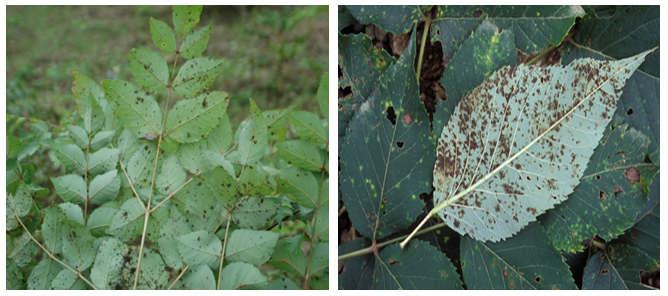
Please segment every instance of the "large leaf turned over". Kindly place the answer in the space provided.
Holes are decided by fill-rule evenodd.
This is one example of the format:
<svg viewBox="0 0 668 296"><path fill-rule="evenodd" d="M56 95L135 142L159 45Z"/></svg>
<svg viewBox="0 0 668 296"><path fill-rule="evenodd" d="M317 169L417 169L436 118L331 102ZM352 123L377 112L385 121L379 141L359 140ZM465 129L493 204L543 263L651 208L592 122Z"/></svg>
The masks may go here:
<svg viewBox="0 0 668 296"><path fill-rule="evenodd" d="M595 148L613 114L624 83L642 62L651 50L624 60L604 62L587 59L577 60L565 67L555 66L541 68L521 65L517 67L505 67L493 74L477 88L463 98L444 129L438 142L434 172L434 209L449 226L462 234L468 233L475 239L482 241L497 241L511 236L548 209L565 200L579 181Z"/></svg>

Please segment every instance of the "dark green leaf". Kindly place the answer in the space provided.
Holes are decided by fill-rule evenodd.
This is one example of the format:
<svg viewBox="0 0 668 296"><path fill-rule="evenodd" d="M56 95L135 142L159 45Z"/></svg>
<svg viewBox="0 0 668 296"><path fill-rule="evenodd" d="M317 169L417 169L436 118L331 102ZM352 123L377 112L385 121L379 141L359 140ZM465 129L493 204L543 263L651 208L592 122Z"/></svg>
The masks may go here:
<svg viewBox="0 0 668 296"><path fill-rule="evenodd" d="M584 270L583 284L582 288L589 290L628 290L649 289L650 287L641 284L640 273L641 270L650 271L654 269L653 265L657 263L653 260L644 252L635 247L630 246L610 245L606 251L601 250L591 256Z"/></svg>
<svg viewBox="0 0 668 296"><path fill-rule="evenodd" d="M374 263L375 259L373 254L365 254L344 260L345 267L344 268L343 273L339 274L338 280L339 290L368 290L373 289L374 277ZM338 254L341 255L347 254L361 249L370 247L371 245L369 240L362 238L358 238L354 240L338 246Z"/></svg>
<svg viewBox="0 0 668 296"><path fill-rule="evenodd" d="M396 34L406 34L412 29L414 24L423 18L423 12L426 11L425 6L411 5L369 5L365 6L349 5L347 7L350 14L357 19L360 23L365 24L373 23L374 24L383 30Z"/></svg>
<svg viewBox="0 0 668 296"><path fill-rule="evenodd" d="M660 242L660 208L659 199L660 195L659 191L660 173L654 177L649 193L649 201L641 213L637 216L635 225L616 240L617 243L636 247L645 252L656 261L660 262L660 254L659 250Z"/></svg>

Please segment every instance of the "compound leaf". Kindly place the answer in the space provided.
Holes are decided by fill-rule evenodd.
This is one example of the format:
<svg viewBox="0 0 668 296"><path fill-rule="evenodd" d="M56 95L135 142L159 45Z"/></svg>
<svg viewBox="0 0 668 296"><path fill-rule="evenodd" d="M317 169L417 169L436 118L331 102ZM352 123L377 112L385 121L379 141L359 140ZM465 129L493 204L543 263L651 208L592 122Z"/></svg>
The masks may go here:
<svg viewBox="0 0 668 296"><path fill-rule="evenodd" d="M106 95L116 105L115 114L124 127L130 131L138 138L142 138L148 135L159 135L161 131L162 115L160 108L152 95L129 82L120 80L103 80L102 85L104 86Z"/></svg>
<svg viewBox="0 0 668 296"><path fill-rule="evenodd" d="M270 174L260 165L256 164L257 165L250 165L246 167L239 178L239 189L242 193L242 196L261 196L270 194L277 189L274 181Z"/></svg>
<svg viewBox="0 0 668 296"><path fill-rule="evenodd" d="M621 88L642 61L647 53L616 62L600 62L590 59L577 60L566 67L554 66L539 68L529 66L505 67L493 74L471 93L465 96L453 113L438 142L437 158L434 170L434 209L449 226L461 234L468 234L478 240L495 242L513 235L543 212L566 199L578 182L607 124L610 120Z"/></svg>
<svg viewBox="0 0 668 296"><path fill-rule="evenodd" d="M233 232L229 238L226 249L226 256L228 261L235 262L244 262L258 266L267 262L274 250L274 248L279 237L279 233L268 231L259 231L243 229L238 229Z"/></svg>
<svg viewBox="0 0 668 296"><path fill-rule="evenodd" d="M219 262L222 249L222 245L219 238L215 235L204 230L200 230L187 234L183 235L178 238L178 249L185 263L192 266L204 264L211 268L216 269Z"/></svg>
<svg viewBox="0 0 668 296"><path fill-rule="evenodd" d="M207 26L198 29L194 31L187 35L181 46L179 50L181 56L187 59L191 59L195 57L200 56L206 48L210 36L211 30L211 26Z"/></svg>
<svg viewBox="0 0 668 296"><path fill-rule="evenodd" d="M214 92L202 94L197 97L179 101L170 111L167 115L166 122L167 136L180 143L187 143L199 141L205 138L218 122L221 118L221 114L225 113L229 101L225 92L214 91Z"/></svg>
<svg viewBox="0 0 668 296"><path fill-rule="evenodd" d="M266 276L262 274L260 270L254 266L243 262L233 262L223 268L221 277L220 290L258 290L265 289L268 283Z"/></svg>
<svg viewBox="0 0 668 296"><path fill-rule="evenodd" d="M415 33L413 33L407 47L399 61L388 69L366 101L359 108L349 125L342 145L340 163L341 176L340 191L353 225L363 236L379 239L409 227L424 208L424 203L419 198L421 193L431 192L431 167L434 161L434 143L429 137L430 131L428 116L419 97L419 89L413 66L415 58Z"/></svg>
<svg viewBox="0 0 668 296"><path fill-rule="evenodd" d="M139 187L141 188L150 186L153 166L156 156L156 144L152 142L144 142L130 159L126 168L127 173L127 177L132 184L134 184L135 188Z"/></svg>
<svg viewBox="0 0 668 296"><path fill-rule="evenodd" d="M186 62L180 69L174 81L172 86L175 92L180 95L187 98L196 96L209 88L217 74L217 73L223 62L223 60L216 60L205 57L197 57Z"/></svg>
<svg viewBox="0 0 668 296"><path fill-rule="evenodd" d="M173 32L171 28L165 22L152 18L150 20L150 30L153 42L159 48L166 54L174 54L176 50L175 37Z"/></svg>
<svg viewBox="0 0 668 296"><path fill-rule="evenodd" d="M90 175L96 175L108 172L115 169L119 158L120 150L116 148L103 148L98 151L90 155L88 159L88 171Z"/></svg>
<svg viewBox="0 0 668 296"><path fill-rule="evenodd" d="M18 238L14 238L12 241L11 253L8 254L7 258L12 260L18 264L22 265L28 263L37 253L38 247L31 239L30 233L24 231Z"/></svg>
<svg viewBox="0 0 668 296"><path fill-rule="evenodd" d="M141 263L138 280L138 289L147 290L156 290L166 288L167 286L169 276L161 256L148 248L144 248ZM135 277L136 276L137 258L139 255L139 247L130 247L127 255L130 259L123 258L128 261L122 266L121 274L126 283L134 283Z"/></svg>

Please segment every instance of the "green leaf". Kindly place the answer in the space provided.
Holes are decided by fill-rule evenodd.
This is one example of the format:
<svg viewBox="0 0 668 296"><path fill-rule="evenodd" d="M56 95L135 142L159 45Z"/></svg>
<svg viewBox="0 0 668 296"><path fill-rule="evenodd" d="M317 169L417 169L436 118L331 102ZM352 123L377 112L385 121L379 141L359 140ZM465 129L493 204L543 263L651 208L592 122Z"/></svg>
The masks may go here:
<svg viewBox="0 0 668 296"><path fill-rule="evenodd" d="M44 239L44 246L54 254L61 254L63 241L62 239L61 226L60 218L66 218L64 211L56 205L52 205L47 208L43 210L44 218L42 225L42 235ZM92 220L92 214L91 217Z"/></svg>
<svg viewBox="0 0 668 296"><path fill-rule="evenodd" d="M584 270L584 275L582 285L582 289L593 290L628 290L651 289L640 282L640 271L650 271L654 269L653 265L657 263L644 252L635 247L615 245L609 245L605 251L601 250L591 255Z"/></svg>
<svg viewBox="0 0 668 296"><path fill-rule="evenodd" d="M102 85L104 86L107 97L115 104L116 108L115 115L120 120L124 127L133 133L137 138L143 138L148 134L159 135L161 130L162 114L158 104L150 94L129 82L120 80L103 80Z"/></svg>
<svg viewBox="0 0 668 296"><path fill-rule="evenodd" d="M198 29L194 31L187 35L180 48L179 51L182 57L189 59L200 56L206 48L210 36L211 30L211 26L207 26Z"/></svg>
<svg viewBox="0 0 668 296"><path fill-rule="evenodd" d="M9 133L6 133L6 158L15 158L23 148L23 146L19 140L11 133L7 132Z"/></svg>
<svg viewBox="0 0 668 296"><path fill-rule="evenodd" d="M409 227L424 208L424 204L419 198L421 193L431 192L431 184L434 144L429 137L430 133L427 114L419 97L419 89L413 66L415 58L415 34L412 34L409 44L398 62L389 68L364 104L360 106L349 125L340 154L340 191L353 226L364 236L379 239Z"/></svg>
<svg viewBox="0 0 668 296"><path fill-rule="evenodd" d="M90 155L88 161L88 170L90 175L96 175L108 172L115 169L119 158L120 150L115 148L114 149L108 148L103 148L98 151Z"/></svg>
<svg viewBox="0 0 668 296"><path fill-rule="evenodd" d="M151 142L144 142L135 153L130 160L126 168L127 173L127 177L132 184L136 187L150 187L152 172L156 156L156 144Z"/></svg>
<svg viewBox="0 0 668 296"><path fill-rule="evenodd" d="M375 264L375 279L373 285L373 289L405 289L428 289L432 290L441 289L461 289L462 285L454 266L445 255L432 246L425 242L414 240L403 250L396 244L391 245L382 250L376 257Z"/></svg>
<svg viewBox="0 0 668 296"><path fill-rule="evenodd" d="M232 221L241 228L257 229L263 226L275 216L281 203L274 198L252 197L248 196L242 198L232 212Z"/></svg>
<svg viewBox="0 0 668 296"><path fill-rule="evenodd" d="M271 282L267 285L266 290L300 290L300 288L291 280L287 278L281 278Z"/></svg>
<svg viewBox="0 0 668 296"><path fill-rule="evenodd" d="M51 180L55 187L56 191L61 198L66 201L78 204L85 202L87 198L86 189L86 184L82 177L78 175L71 174L60 177L54 178L52 176Z"/></svg>
<svg viewBox="0 0 668 296"><path fill-rule="evenodd" d="M170 208L165 206L166 207L160 206L162 207L157 208L150 214L147 227L147 237L152 241L157 241L159 237L161 228L164 223L169 219L170 215ZM153 198L157 201L158 197L155 193Z"/></svg>
<svg viewBox="0 0 668 296"><path fill-rule="evenodd" d="M291 141L286 141L280 142L276 145L280 156L289 164L316 172L321 172L323 169L324 161L318 148L314 144L304 140L293 140Z"/></svg>
<svg viewBox="0 0 668 296"><path fill-rule="evenodd" d="M139 147L140 146L140 142L137 137L131 134L130 130L124 129L118 138L117 147L120 151L120 158L125 166L127 167L127 163L134 154ZM126 179L125 177L121 179Z"/></svg>
<svg viewBox="0 0 668 296"><path fill-rule="evenodd" d="M92 107L87 107L82 115L84 123L83 125L85 129L88 133L96 132L103 126L105 118L105 113L102 107L98 105L92 92L89 95L92 103ZM106 109L113 109L113 106L112 106ZM104 106L107 106L106 102Z"/></svg>
<svg viewBox="0 0 668 296"><path fill-rule="evenodd" d="M24 232L17 238L13 239L12 247L11 252L6 258L12 260L18 264L21 265L28 263L36 255L38 250L38 246L32 241L29 232Z"/></svg>
<svg viewBox="0 0 668 296"><path fill-rule="evenodd" d="M139 271L138 284L137 288L143 290L155 290L168 288L167 287L169 275L160 255L148 248L144 248L141 263L141 267ZM123 266L121 273L126 283L134 283L137 265L137 258L139 254L139 247L131 247L128 254L129 260L125 258L123 259L128 261Z"/></svg>
<svg viewBox="0 0 668 296"><path fill-rule="evenodd" d="M312 251L311 258L311 267L310 271L311 275L318 275L319 277L323 277L328 278L329 272L329 243L318 242L314 247Z"/></svg>
<svg viewBox="0 0 668 296"><path fill-rule="evenodd" d="M227 112L225 112L221 117L218 123L209 134L207 141L208 143L208 149L217 153L221 154L225 154L231 146L234 139L232 133L231 126Z"/></svg>
<svg viewBox="0 0 668 296"><path fill-rule="evenodd" d="M573 38L575 42L608 57L619 59L638 54L659 45L660 35L660 11L658 6L617 6L615 14L609 17L598 16L595 10L589 11L579 23L579 29L575 31ZM654 77L659 78L659 61L660 53L658 49L645 58L646 62L639 67L640 70Z"/></svg>
<svg viewBox="0 0 668 296"><path fill-rule="evenodd" d="M70 137L75 141L76 145L83 149L84 149L88 146L89 142L88 133L82 127L71 125L67 125L66 128L70 133Z"/></svg>
<svg viewBox="0 0 668 296"><path fill-rule="evenodd" d="M611 112L620 94L616 92L642 61L643 56L637 56L622 61L607 63L584 58L565 67L553 66L538 68L523 66L505 67L496 72L460 102L443 131L438 142L434 172L434 210L430 213L438 213L447 224L462 235L467 233L477 240L495 242L513 235L543 212L564 201L578 183L605 127L612 116ZM599 75L592 74L594 68Z"/></svg>
<svg viewBox="0 0 668 296"><path fill-rule="evenodd" d="M28 215L33 201L31 196L29 190L28 186L24 183L20 183L17 190L15 195L9 194L7 196L7 210L11 210L6 212L7 219L15 218L18 213L19 218Z"/></svg>
<svg viewBox="0 0 668 296"><path fill-rule="evenodd" d="M87 109L93 109L95 104L98 104L103 107L106 107L107 103L106 99L104 97L104 91L95 81L83 74L72 69L72 74L74 77L74 81L72 89L77 105L78 114L84 115L87 113Z"/></svg>
<svg viewBox="0 0 668 296"><path fill-rule="evenodd" d="M174 154L170 154L165 160L162 165L161 172L157 177L155 185L161 193L169 195L173 193L180 187L185 183L186 175L185 171L179 162L178 157Z"/></svg>
<svg viewBox="0 0 668 296"><path fill-rule="evenodd" d="M276 184L271 176L263 169L260 164L246 166L239 179L239 189L242 193L242 196L259 196L268 195L277 190Z"/></svg>
<svg viewBox="0 0 668 296"><path fill-rule="evenodd" d="M178 245L177 238L167 237L161 237L158 239L159 249L160 253L165 261L165 264L171 268L179 270L184 268L188 265L184 263L182 258L178 250Z"/></svg>
<svg viewBox="0 0 668 296"><path fill-rule="evenodd" d="M338 5L338 31L340 31L344 28L349 26L355 23L355 20L353 16L349 13L347 8L343 5Z"/></svg>
<svg viewBox="0 0 668 296"><path fill-rule="evenodd" d="M221 167L231 175L229 176L237 176L233 165L231 161L227 160L224 156L218 153L211 151L203 151L201 155L201 159L203 160L203 164L206 170L210 171L217 167Z"/></svg>
<svg viewBox="0 0 668 296"><path fill-rule="evenodd" d="M206 265L196 265L189 269L187 273L182 277L181 281L185 289L192 290L216 290L216 279L213 273L210 268Z"/></svg>
<svg viewBox="0 0 668 296"><path fill-rule="evenodd" d="M125 262L123 257L128 253L128 248L120 241L114 238L109 238L102 242L99 247L91 273L90 277L93 284L99 289L109 290L114 289L119 285L122 279L121 276L121 270Z"/></svg>
<svg viewBox="0 0 668 296"><path fill-rule="evenodd" d="M325 128L318 117L314 114L306 111L289 111L290 121L294 127L296 132L300 137L317 144L323 144L328 143L328 139L327 132Z"/></svg>
<svg viewBox="0 0 668 296"><path fill-rule="evenodd" d="M76 168L82 170L84 169L85 159L84 154L80 148L73 144L62 143L58 143L53 141L48 140L47 142L54 152L56 156L66 167L71 168Z"/></svg>
<svg viewBox="0 0 668 296"><path fill-rule="evenodd" d="M221 206L215 198L212 190L205 180L201 177L195 177L192 182L187 193L187 198L185 201L187 217L194 230L206 230L210 232L214 231L222 219L221 212Z"/></svg>
<svg viewBox="0 0 668 296"><path fill-rule="evenodd" d="M560 253L552 246L547 234L538 223L531 223L516 235L504 241L493 243L489 242L485 243L479 242L469 237L462 237L460 249L463 277L468 289L480 290L503 289L576 289L572 274Z"/></svg>
<svg viewBox="0 0 668 296"><path fill-rule="evenodd" d="M196 57L186 62L180 69L172 85L175 92L180 95L187 98L196 96L208 89L217 75L218 71L223 64L223 60L217 60L206 57Z"/></svg>
<svg viewBox="0 0 668 296"><path fill-rule="evenodd" d="M162 225L160 232L160 237L167 237L178 236L189 233L193 232L187 219L183 215L180 211L174 209L170 211L170 216L168 220L164 223Z"/></svg>
<svg viewBox="0 0 668 296"><path fill-rule="evenodd" d="M495 71L506 65L515 66L517 62L517 56L515 50L515 35L512 29L500 31L498 27L488 20L484 20L475 30L455 54L445 70L441 83L446 90L447 100L438 100L438 105L433 124L435 135L439 135L443 126L445 126L452 113L463 96L479 85Z"/></svg>
<svg viewBox="0 0 668 296"><path fill-rule="evenodd" d="M91 149L95 150L99 150L100 149L108 146L115 134L115 130L111 130L109 131L103 131L96 133L92 140L91 141L90 145Z"/></svg>
<svg viewBox="0 0 668 296"><path fill-rule="evenodd" d="M90 231L93 236L98 237L102 237L107 235L106 231L112 223L114 217L118 210L114 208L108 207L101 207L94 210L89 217L86 225Z"/></svg>
<svg viewBox="0 0 668 296"><path fill-rule="evenodd" d="M265 117L265 122L267 126L267 131L273 136L279 132L284 126L287 118L286 115L295 107L294 105L284 109L273 110L269 110L262 112L264 119Z"/></svg>
<svg viewBox="0 0 668 296"><path fill-rule="evenodd" d="M373 289L374 277L374 264L375 262L373 254L366 254L354 257L344 260L345 267L343 273L339 274L338 280L339 290L368 290ZM338 254L341 255L372 246L369 240L362 238L358 238L350 242L338 246Z"/></svg>
<svg viewBox="0 0 668 296"><path fill-rule="evenodd" d="M61 231L63 238L63 245L62 250L63 256L69 266L81 272L87 269L93 262L95 258L96 250L93 245L94 238L88 229L76 221L67 219L62 219Z"/></svg>
<svg viewBox="0 0 668 296"><path fill-rule="evenodd" d="M275 267L291 273L299 277L303 277L306 271L306 260L305 255L301 248L302 235L290 238L284 238L278 241L274 249L274 252L271 257L270 264Z"/></svg>
<svg viewBox="0 0 668 296"><path fill-rule="evenodd" d="M320 107L320 110L325 119L329 119L329 106L328 102L329 94L329 76L326 72L321 78L316 97Z"/></svg>
<svg viewBox="0 0 668 296"><path fill-rule="evenodd" d="M216 91L202 94L198 97L179 101L170 111L167 115L166 123L167 135L174 140L180 143L187 143L199 141L205 138L209 133L218 123L221 116L225 111L229 102L227 98L227 93Z"/></svg>
<svg viewBox="0 0 668 296"><path fill-rule="evenodd" d="M173 8L173 22L175 30L178 36L182 37L186 35L190 29L191 29L199 22L199 18L202 11L202 5L174 5Z"/></svg>
<svg viewBox="0 0 668 296"><path fill-rule="evenodd" d="M318 210L317 221L315 229L315 237L325 242L329 242L329 206L323 206ZM310 238L314 236L313 231L313 221L308 221L308 225L306 229L307 234L308 234Z"/></svg>
<svg viewBox="0 0 668 296"><path fill-rule="evenodd" d="M243 262L234 262L224 267L221 275L220 290L260 290L265 289L268 283L266 276L262 274L260 270L254 266Z"/></svg>
<svg viewBox="0 0 668 296"><path fill-rule="evenodd" d="M597 235L606 241L610 241L623 233L634 224L635 219L647 202L647 196L635 184L642 178L651 177L638 170L647 165L644 161L649 143L648 137L625 124L612 129L616 125L611 124L604 132L603 136L580 180L580 183L569 196L568 199L541 217L540 221L544 226L555 247L572 253L584 250L582 241ZM626 179L632 174L637 174L638 179Z"/></svg>
<svg viewBox="0 0 668 296"><path fill-rule="evenodd" d="M178 240L179 244L178 245L179 252L183 258L185 263L192 266L204 264L211 268L216 269L218 266L222 249L222 245L217 236L206 231L200 230L179 237Z"/></svg>
<svg viewBox="0 0 668 296"><path fill-rule="evenodd" d="M78 205L71 203L61 203L57 205L63 210L63 211L67 219L75 221L83 225L84 221L83 213L81 207ZM62 233L61 231L61 235L62 237Z"/></svg>
<svg viewBox="0 0 668 296"><path fill-rule="evenodd" d="M279 237L279 233L267 231L258 231L242 229L238 229L233 232L229 238L226 249L226 258L231 262L244 262L258 266L267 262L274 250L274 248Z"/></svg>
<svg viewBox="0 0 668 296"><path fill-rule="evenodd" d="M27 283L28 289L35 290L47 290L51 289L51 284L56 277L63 268L61 266L58 262L48 257L46 257L38 263L33 269Z"/></svg>
<svg viewBox="0 0 668 296"><path fill-rule="evenodd" d="M51 284L51 290L82 290L86 288L86 285L83 280L80 279L77 274L68 269L62 269L58 274Z"/></svg>
<svg viewBox="0 0 668 296"><path fill-rule="evenodd" d="M142 88L152 92L156 92L164 90L169 83L169 71L164 57L158 52L148 49L132 49L130 56L130 66L136 83L140 85Z"/></svg>
<svg viewBox="0 0 668 296"><path fill-rule="evenodd" d="M23 275L20 270L18 266L14 261L10 260L6 260L6 290L26 290L27 286Z"/></svg>
<svg viewBox="0 0 668 296"><path fill-rule="evenodd" d="M107 202L111 201L117 197L119 193L121 183L120 178L117 174L117 170L113 170L104 174L98 175L90 182L89 191L88 195L91 203L98 204L103 204Z"/></svg>
<svg viewBox="0 0 668 296"><path fill-rule="evenodd" d="M422 19L423 12L427 10L425 6L413 5L368 5L364 6L358 5L348 5L348 12L362 24L367 24L372 23L381 29L396 34L405 34L409 32L415 23Z"/></svg>
<svg viewBox="0 0 668 296"><path fill-rule="evenodd" d="M643 210L636 219L636 224L616 240L618 243L636 247L645 252L656 261L659 262L660 258L660 254L658 246L660 246L660 208L659 199L660 195L659 191L660 173L654 177L649 193L649 201Z"/></svg>
<svg viewBox="0 0 668 296"><path fill-rule="evenodd" d="M131 198L126 201L115 215L107 232L124 242L127 242L132 240L141 234L143 226L145 212L141 203L135 198Z"/></svg>
<svg viewBox="0 0 668 296"><path fill-rule="evenodd" d="M240 162L244 165L252 164L259 160L269 148L267 134L267 129L265 119L254 100L250 99L250 108L248 118L241 123L237 131L236 137L238 145L238 150Z"/></svg>
<svg viewBox="0 0 668 296"><path fill-rule="evenodd" d="M186 170L193 174L196 174L202 171L206 166L202 151L206 150L206 142L202 141L197 142L189 143L182 144L176 154L178 155L180 162Z"/></svg>
<svg viewBox="0 0 668 296"><path fill-rule="evenodd" d="M318 182L311 172L295 167L285 169L281 172L277 181L280 192L288 195L293 200L302 206L309 208L315 208L318 200Z"/></svg>
<svg viewBox="0 0 668 296"><path fill-rule="evenodd" d="M176 50L175 37L173 32L171 28L165 22L152 18L150 20L150 30L153 42L159 48L166 54L174 54Z"/></svg>
<svg viewBox="0 0 668 296"><path fill-rule="evenodd" d="M228 171L221 167L216 167L206 175L207 184L219 204L221 201L224 208L230 209L234 207L241 196L239 193L239 188L235 179Z"/></svg>

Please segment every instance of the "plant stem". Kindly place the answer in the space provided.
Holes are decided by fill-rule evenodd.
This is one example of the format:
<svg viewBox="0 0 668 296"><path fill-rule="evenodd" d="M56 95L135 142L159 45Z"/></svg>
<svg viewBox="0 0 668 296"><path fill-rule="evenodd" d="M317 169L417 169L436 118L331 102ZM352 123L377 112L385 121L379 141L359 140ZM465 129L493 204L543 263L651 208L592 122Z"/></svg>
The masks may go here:
<svg viewBox="0 0 668 296"><path fill-rule="evenodd" d="M122 162L122 159L119 158L119 163L128 181L133 192L134 193L143 209L146 210L146 208L143 202L139 196L135 188L134 189L134 184L130 178Z"/></svg>
<svg viewBox="0 0 668 296"><path fill-rule="evenodd" d="M231 219L230 218L232 217L226 217L227 219L227 225L225 234L225 238L223 247L220 260L221 260L220 265L218 280L217 287L218 291L220 288L220 284L222 275L223 265L225 258L226 243L227 243L229 228Z"/></svg>
<svg viewBox="0 0 668 296"><path fill-rule="evenodd" d="M541 52L525 63L525 65L529 66L532 65L538 61L539 59L557 49L557 47L551 44L550 44L547 49Z"/></svg>
<svg viewBox="0 0 668 296"><path fill-rule="evenodd" d="M592 239L592 245L593 245L599 248L600 249L605 250L606 248L606 243L600 242Z"/></svg>
<svg viewBox="0 0 668 296"><path fill-rule="evenodd" d="M319 235L316 231L317 221L319 210L321 205L320 202L320 197L322 196L325 173L325 170L322 170L321 175L321 183L319 187L318 199L316 204L314 217L313 218L312 234L310 238L310 246L309 255L306 267L306 271L304 275L304 283L302 289L304 290L308 289L309 285L310 275L310 270L313 252L316 241ZM325 153L322 168L326 167L328 153ZM328 141L324 149L328 152Z"/></svg>
<svg viewBox="0 0 668 296"><path fill-rule="evenodd" d="M168 290L171 290L174 285L185 273L189 268L189 266L186 266L177 277L172 283L169 287Z"/></svg>
<svg viewBox="0 0 668 296"><path fill-rule="evenodd" d="M337 260L342 260L347 259L358 256L371 253L373 252L373 247L369 247L363 249L346 254L339 256ZM443 227L447 225L447 224L443 222L438 224L428 227L417 232L416 235L420 235L429 232ZM402 240L408 236L406 235L390 240L377 244L376 248L380 248L397 242Z"/></svg>
<svg viewBox="0 0 668 296"><path fill-rule="evenodd" d="M344 204L340 210L339 209L338 216L340 217L342 214L346 212L346 209Z"/></svg>
<svg viewBox="0 0 668 296"><path fill-rule="evenodd" d="M418 85L419 83L422 64L427 35L428 35L432 19L428 16L426 16L425 23L423 30L422 43L420 49L417 68L417 75Z"/></svg>

